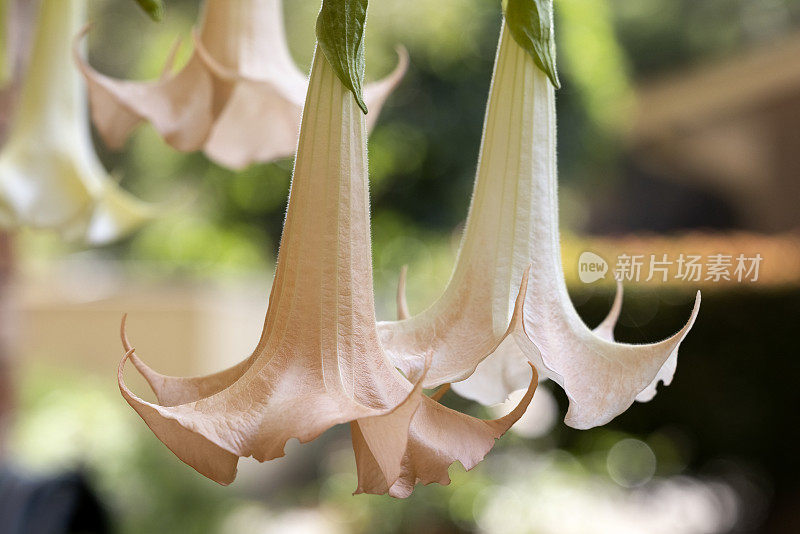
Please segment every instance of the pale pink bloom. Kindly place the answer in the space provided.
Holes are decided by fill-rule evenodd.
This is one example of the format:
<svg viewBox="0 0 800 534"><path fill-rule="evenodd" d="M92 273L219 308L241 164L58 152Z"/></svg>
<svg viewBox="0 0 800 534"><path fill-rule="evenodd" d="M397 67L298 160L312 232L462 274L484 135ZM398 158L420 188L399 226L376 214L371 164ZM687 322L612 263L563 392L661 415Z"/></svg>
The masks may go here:
<svg viewBox="0 0 800 534"><path fill-rule="evenodd" d="M375 320L369 218L365 117L351 94L340 81L319 49L315 54L276 272L262 336L252 355L237 366L213 375L194 378L166 377L151 370L136 355L122 332L126 354L119 366L119 385L124 397L154 432L179 458L213 480L226 485L234 479L238 458L251 456L263 462L283 455L286 441L295 437L303 443L314 439L333 425L350 422L358 471L358 492L388 493L399 498L409 495L416 483L449 482L447 467L458 459L468 470L480 461L498 439L525 411L537 383L533 379L525 396L510 414L494 421L482 421L449 409L421 393L421 381L415 386L393 367L379 343ZM123 381L124 363L130 358L157 395L158 403L146 402L131 392Z"/></svg>
<svg viewBox="0 0 800 534"><path fill-rule="evenodd" d="M203 150L210 159L231 169L240 169L254 162L267 162L294 154L308 80L292 60L285 37L281 0L206 0L194 40L195 49L186 66L178 73L170 73L174 49L160 80L146 82L117 80L97 72L77 54L76 59L89 84L92 116L95 126L108 147L120 149L133 130L142 122L150 122L168 144L180 151ZM368 128L373 126L386 99L401 80L408 63L406 51L398 48L400 60L394 71L382 80L365 86L364 97L370 112L367 117Z"/></svg>
<svg viewBox="0 0 800 534"><path fill-rule="evenodd" d="M562 272L558 226L555 99L553 85L503 25L487 111L476 182L466 227L454 272L442 297L426 310L411 319L379 323L380 341L394 363L414 380L420 377L425 362L419 355L433 349L433 361L424 379L425 388L452 382L456 392L489 405L499 403L529 380L528 361L532 362L542 377L550 378L562 386L571 401L565 423L581 429L603 424L627 409L635 399L645 400L653 396L658 380L668 383L674 371L678 347L694 322L699 304L699 294L689 321L677 334L659 343L644 345L614 343L610 336L619 311L619 300L608 319L594 332L583 323L571 303Z"/></svg>

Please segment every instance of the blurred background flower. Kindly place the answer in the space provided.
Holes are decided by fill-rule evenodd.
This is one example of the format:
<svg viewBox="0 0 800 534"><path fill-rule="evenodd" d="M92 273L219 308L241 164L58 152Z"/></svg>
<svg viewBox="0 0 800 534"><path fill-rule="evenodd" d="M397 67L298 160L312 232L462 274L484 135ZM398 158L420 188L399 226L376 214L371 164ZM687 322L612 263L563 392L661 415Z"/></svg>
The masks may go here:
<svg viewBox="0 0 800 534"><path fill-rule="evenodd" d="M800 135L800 0L584 0L566 0L555 8L562 89L557 94L563 256L571 298L590 327L603 319L615 292L611 280L584 285L577 278L578 255L590 249L608 260L619 254L762 254L762 275L755 283L701 281L705 309L682 349L676 380L647 405L637 404L604 428L575 431L559 423L528 433L523 425L502 439L487 460L466 477L456 465L450 487L423 487L402 504L384 497L350 496L356 481L348 430L335 428L317 443L290 446L286 458L263 465L243 461L237 483L222 490L173 458L125 406L112 377L121 353L115 332L123 311L138 317L130 333L155 369L173 375L201 374L237 363L225 359L250 352L260 330L285 208L291 164L289 159L234 172L217 167L201 155L174 153L149 126L136 131L123 152L111 153L98 146L104 165L124 178L121 185L141 198L164 198L179 185L196 191L196 200L180 213L170 213L119 244L89 251L58 243L52 236L23 233L15 243L16 266L4 328L11 322L17 397L6 460L41 472L82 466L121 532L496 532L797 532L800 528L800 468L789 432L799 402L796 325L800 306ZM396 281L402 264L409 264L408 299L412 315L434 302L446 285L469 201L500 15L499 5L484 0L372 1L367 32L367 79L376 80L394 68L396 43L407 46L412 61L406 77L384 107L370 140L375 283L379 319L394 319ZM188 36L200 4L195 0L169 0L165 22L154 25L130 0L94 0L88 58L99 70L121 78L156 78L176 34ZM625 304L616 335L621 341L642 342L665 337L682 326L695 282L626 283ZM284 7L291 52L302 71L309 67L318 0L293 0ZM541 385L530 411L560 421L568 405L561 391ZM449 393L442 402L484 418L486 410ZM191 47L182 48L175 67L180 69ZM146 384L130 382L134 391L146 391Z"/></svg>

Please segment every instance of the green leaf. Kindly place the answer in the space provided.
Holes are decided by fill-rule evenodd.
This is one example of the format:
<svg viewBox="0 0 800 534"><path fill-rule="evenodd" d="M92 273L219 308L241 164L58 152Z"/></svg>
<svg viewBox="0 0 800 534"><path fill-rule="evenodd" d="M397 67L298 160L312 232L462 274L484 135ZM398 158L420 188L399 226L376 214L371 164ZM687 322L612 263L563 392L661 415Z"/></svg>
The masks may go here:
<svg viewBox="0 0 800 534"><path fill-rule="evenodd" d="M162 0L136 0L139 6L155 21L160 22L164 15L164 5Z"/></svg>
<svg viewBox="0 0 800 534"><path fill-rule="evenodd" d="M368 110L364 101L362 91L362 83L365 65L364 54L364 33L368 0L323 0L316 24L316 32L319 45L326 58L343 84L352 92L359 106L366 115Z"/></svg>
<svg viewBox="0 0 800 534"><path fill-rule="evenodd" d="M505 0L504 4L506 21L513 37L518 44L530 54L536 64L548 77L556 88L560 88L560 82L558 78L555 61L555 46L553 30L553 0Z"/></svg>

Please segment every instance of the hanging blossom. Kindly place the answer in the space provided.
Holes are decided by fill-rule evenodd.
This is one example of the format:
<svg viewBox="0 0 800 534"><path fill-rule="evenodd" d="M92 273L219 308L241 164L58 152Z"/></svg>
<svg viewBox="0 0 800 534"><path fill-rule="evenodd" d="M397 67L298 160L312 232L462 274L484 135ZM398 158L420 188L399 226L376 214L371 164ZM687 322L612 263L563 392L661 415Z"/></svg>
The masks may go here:
<svg viewBox="0 0 800 534"><path fill-rule="evenodd" d="M94 71L78 54L76 58L89 84L92 118L102 138L109 147L119 150L137 125L144 121L150 122L168 144L180 151L203 150L210 159L228 168L241 169L254 162L266 162L292 155L297 145L297 134L308 81L292 60L285 37L282 10L282 0L206 0L199 28L194 35L194 51L185 67L176 74L170 73L175 50L171 53L161 78L151 82L133 82L114 79ZM371 112L367 118L368 128L373 126L384 102L403 77L408 63L405 49L398 49L400 63L387 77L364 88L364 97Z"/></svg>
<svg viewBox="0 0 800 534"><path fill-rule="evenodd" d="M504 432L524 413L537 384L532 379L527 393L514 410L498 420L483 421L452 410L422 394L421 381L411 384L391 363L379 344L375 320L370 238L365 119L357 103L319 48L315 53L282 238L264 329L256 349L245 361L225 371L199 378L166 377L153 371L138 358L122 332L125 356L120 364L118 377L121 393L163 443L196 471L224 485L235 478L238 457L251 457L264 461L283 456L286 441L293 437L307 443L335 424L350 423L358 473L358 492L408 496L416 483L449 483L447 468L458 459L468 470L480 461ZM123 381L124 364L129 358L154 391L159 402L149 403L132 393Z"/></svg>
<svg viewBox="0 0 800 534"><path fill-rule="evenodd" d="M542 378L551 378L564 389L571 403L564 422L579 429L605 424L628 408L635 400L650 400L659 381L669 384L676 367L678 347L695 320L700 300L699 292L689 321L676 335L658 343L642 345L615 343L612 335L623 297L619 289L612 311L594 332L585 326L570 301L562 271L558 230L554 85L557 81L551 56L538 59L519 44L511 23L512 0L502 29L488 105L474 193L455 269L443 296L427 310L412 318L378 324L381 343L397 367L414 380L422 377L424 350L433 350L433 361L423 381L425 388L451 382L455 392L485 404L501 403L513 391L523 387L530 376L526 363L532 362ZM401 287L398 309L404 316L407 312ZM532 34L521 32L522 42Z"/></svg>
<svg viewBox="0 0 800 534"><path fill-rule="evenodd" d="M85 90L81 77L70 61L70 45L73 34L85 24L85 0L42 0L30 59L8 140L0 153L0 225L8 227L26 227L55 229L68 239L82 239L91 244L103 244L114 240L134 229L152 216L153 209L124 192L108 175L94 152L89 131Z"/></svg>

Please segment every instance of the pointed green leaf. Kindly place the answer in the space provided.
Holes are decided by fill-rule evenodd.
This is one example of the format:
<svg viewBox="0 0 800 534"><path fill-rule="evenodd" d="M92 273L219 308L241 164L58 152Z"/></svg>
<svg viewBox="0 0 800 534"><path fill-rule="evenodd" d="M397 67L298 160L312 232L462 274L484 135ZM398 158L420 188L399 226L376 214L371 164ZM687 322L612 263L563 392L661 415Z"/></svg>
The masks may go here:
<svg viewBox="0 0 800 534"><path fill-rule="evenodd" d="M327 60L333 68L341 82L353 93L360 108L366 114L367 108L363 98L362 89L362 82L364 74L364 32L368 0L323 0L316 24L316 32L319 45Z"/></svg>
<svg viewBox="0 0 800 534"><path fill-rule="evenodd" d="M530 54L536 64L548 77L556 88L560 88L560 82L557 75L555 57L555 45L553 29L553 0L505 0L504 4L506 20L514 40Z"/></svg>
<svg viewBox="0 0 800 534"><path fill-rule="evenodd" d="M164 15L164 6L162 0L136 0L139 6L155 21L161 21Z"/></svg>

